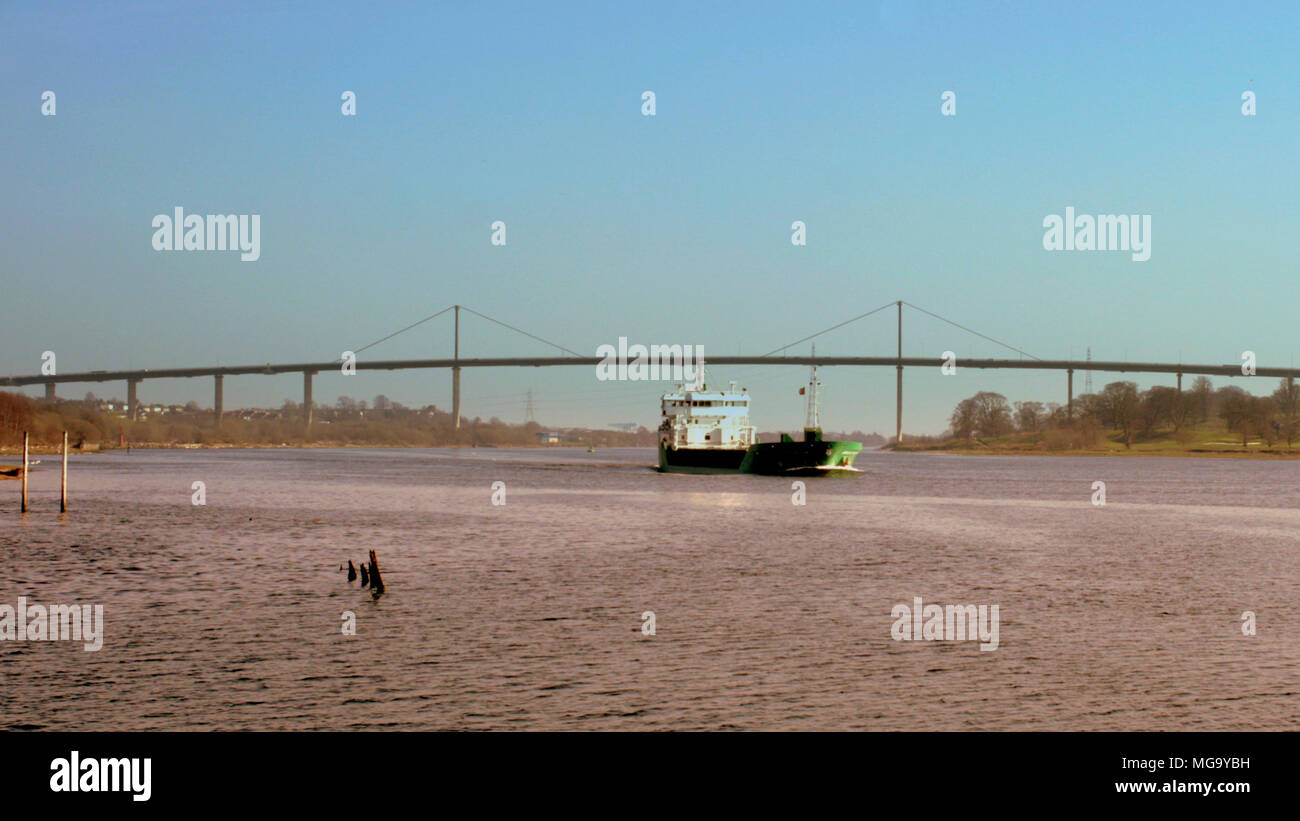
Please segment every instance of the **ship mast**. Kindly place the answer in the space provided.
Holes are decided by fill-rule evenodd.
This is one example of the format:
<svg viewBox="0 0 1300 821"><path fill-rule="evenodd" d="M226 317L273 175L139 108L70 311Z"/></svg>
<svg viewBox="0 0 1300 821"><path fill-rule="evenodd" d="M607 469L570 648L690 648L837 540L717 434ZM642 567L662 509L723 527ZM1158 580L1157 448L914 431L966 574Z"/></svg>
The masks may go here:
<svg viewBox="0 0 1300 821"><path fill-rule="evenodd" d="M817 367L814 363L811 369L811 375L808 390L808 396L805 429L805 433L812 431L820 431L818 389L821 383L817 380ZM815 358L815 343L812 347L812 354Z"/></svg>

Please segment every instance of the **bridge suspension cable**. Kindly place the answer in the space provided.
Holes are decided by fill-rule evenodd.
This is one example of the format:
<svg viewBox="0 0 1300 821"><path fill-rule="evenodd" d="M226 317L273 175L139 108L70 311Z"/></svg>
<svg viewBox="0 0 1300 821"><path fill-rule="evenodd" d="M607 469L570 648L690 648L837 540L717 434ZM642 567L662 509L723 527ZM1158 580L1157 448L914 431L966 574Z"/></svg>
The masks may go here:
<svg viewBox="0 0 1300 821"><path fill-rule="evenodd" d="M1043 360L1021 349L974 330L906 301L901 301L901 304L960 329L1013 351L1021 355L1037 361ZM762 355L769 356L810 340L899 304L899 301L894 301L805 337Z"/></svg>
<svg viewBox="0 0 1300 821"><path fill-rule="evenodd" d="M455 306L448 306L448 307L436 313L418 321L384 337L358 349L354 353L359 353L377 345L446 313L451 310Z"/></svg>
<svg viewBox="0 0 1300 821"><path fill-rule="evenodd" d="M560 345L541 338L523 330L488 316L466 306L461 305L462 309L494 323L552 347L576 357L585 356Z"/></svg>
<svg viewBox="0 0 1300 821"><path fill-rule="evenodd" d="M829 332L872 315L890 307L895 306L898 302L892 301L878 308L860 315L781 347L762 355L763 356L770 356L773 354L810 340Z"/></svg>
<svg viewBox="0 0 1300 821"><path fill-rule="evenodd" d="M403 328L355 350L354 353L358 354L368 349L376 346L442 315L457 307L513 331L557 349L573 356L582 356L582 355L556 343L541 338L528 332L481 313L467 306L457 306L453 305L415 322Z"/></svg>
<svg viewBox="0 0 1300 821"><path fill-rule="evenodd" d="M1038 361L1042 361L1040 358L1009 344L1005 343L974 330L966 327L904 300L903 304L930 316L967 332L975 335L1016 352L1022 355Z"/></svg>

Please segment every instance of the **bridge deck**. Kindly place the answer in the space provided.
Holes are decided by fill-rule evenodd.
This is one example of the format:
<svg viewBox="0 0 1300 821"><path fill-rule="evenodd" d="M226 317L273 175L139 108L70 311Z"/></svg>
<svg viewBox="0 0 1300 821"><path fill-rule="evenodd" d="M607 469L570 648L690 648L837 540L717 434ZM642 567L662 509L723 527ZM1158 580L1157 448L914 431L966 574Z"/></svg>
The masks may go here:
<svg viewBox="0 0 1300 821"><path fill-rule="evenodd" d="M298 363L133 370L95 371L49 375L27 375L0 377L0 386L19 386L39 384L98 382L239 375L270 375L292 373L325 373L341 369L341 362ZM1179 363L1010 359L958 359L955 364L959 368L1045 370L1243 376L1240 364L1215 365ZM518 357L509 358L381 360L356 362L356 370L386 370L491 367L594 367L603 360L598 357L558 357L540 358ZM707 357L704 364L716 366L736 365L791 366L941 367L945 360L938 358L902 357L776 356L738 356ZM1262 377L1300 377L1300 368L1256 367L1254 375Z"/></svg>

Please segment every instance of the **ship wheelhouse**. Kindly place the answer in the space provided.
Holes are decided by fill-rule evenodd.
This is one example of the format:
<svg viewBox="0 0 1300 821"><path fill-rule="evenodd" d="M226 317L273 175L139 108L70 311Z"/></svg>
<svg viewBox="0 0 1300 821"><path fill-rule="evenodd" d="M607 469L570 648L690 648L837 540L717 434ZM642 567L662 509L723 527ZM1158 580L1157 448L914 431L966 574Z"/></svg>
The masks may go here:
<svg viewBox="0 0 1300 821"><path fill-rule="evenodd" d="M743 389L737 390L733 382L729 389L716 391L679 388L662 396L661 404L662 421L659 432L661 444L674 449L746 449L756 443L756 430L750 423L749 410L750 395Z"/></svg>

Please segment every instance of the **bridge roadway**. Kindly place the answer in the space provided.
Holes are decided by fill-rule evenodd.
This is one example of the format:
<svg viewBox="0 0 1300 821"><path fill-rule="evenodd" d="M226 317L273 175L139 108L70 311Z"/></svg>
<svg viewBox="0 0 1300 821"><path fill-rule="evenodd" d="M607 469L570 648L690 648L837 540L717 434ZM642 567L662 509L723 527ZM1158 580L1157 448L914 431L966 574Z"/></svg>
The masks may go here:
<svg viewBox="0 0 1300 821"><path fill-rule="evenodd" d="M304 422L310 427L313 375L343 368L341 361L329 362L96 371L52 375L0 376L0 386L46 385L45 398L54 400L57 383L128 382L128 417L134 419L137 413L136 386L145 379L215 377L214 413L220 422L224 376L302 373L304 378ZM1175 363L1017 359L955 359L956 368L993 369L1054 370L1067 371L1067 409L1072 415L1074 370L1125 373L1168 373L1177 375L1180 390L1182 374L1244 377L1241 363L1216 365ZM469 358L356 361L356 370L453 369L453 409L459 417L459 369L473 367L593 367L605 360L600 357L551 357ZM766 356L706 356L706 366L845 366L894 367L898 369L898 432L901 436L902 368L941 368L945 359L920 357ZM1256 367L1253 377L1300 377L1300 368Z"/></svg>

